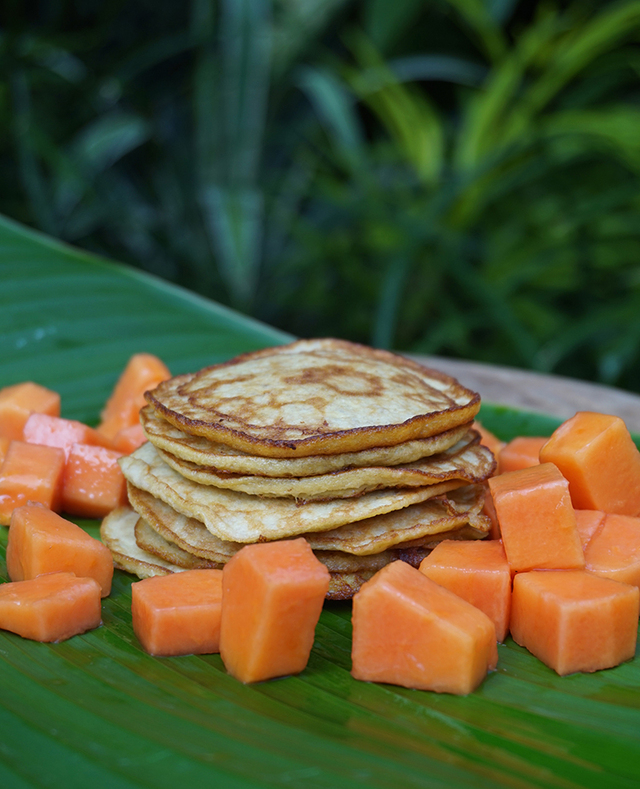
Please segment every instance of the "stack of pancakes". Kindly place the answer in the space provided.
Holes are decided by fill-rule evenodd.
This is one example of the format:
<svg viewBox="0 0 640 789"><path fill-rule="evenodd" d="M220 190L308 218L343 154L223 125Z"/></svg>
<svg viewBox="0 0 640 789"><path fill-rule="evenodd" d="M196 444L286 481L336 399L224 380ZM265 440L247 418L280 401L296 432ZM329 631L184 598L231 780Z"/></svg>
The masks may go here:
<svg viewBox="0 0 640 789"><path fill-rule="evenodd" d="M120 461L127 482L130 507L114 511L102 524L102 540L111 548L116 566L142 577L200 567L222 567L244 544L303 536L331 574L330 599L349 599L367 579L388 562L401 559L416 566L441 539L478 539L486 536L490 523L482 513L485 480L494 472L495 460L471 426L480 404L479 396L450 377L394 354L337 339L305 340L240 356L230 361L167 380L146 395L148 404L139 415L148 442Z"/></svg>

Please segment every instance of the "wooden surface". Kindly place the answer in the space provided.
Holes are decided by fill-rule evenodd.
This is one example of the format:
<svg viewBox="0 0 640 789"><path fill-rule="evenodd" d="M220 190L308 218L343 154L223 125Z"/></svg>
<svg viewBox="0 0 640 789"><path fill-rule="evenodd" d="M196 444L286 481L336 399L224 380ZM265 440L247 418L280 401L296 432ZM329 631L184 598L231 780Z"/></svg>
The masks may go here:
<svg viewBox="0 0 640 789"><path fill-rule="evenodd" d="M484 401L565 418L572 417L578 410L593 410L617 415L624 419L631 432L640 434L640 395L606 386L563 377L505 367L432 356L413 356L415 360L454 376L465 386L479 392Z"/></svg>

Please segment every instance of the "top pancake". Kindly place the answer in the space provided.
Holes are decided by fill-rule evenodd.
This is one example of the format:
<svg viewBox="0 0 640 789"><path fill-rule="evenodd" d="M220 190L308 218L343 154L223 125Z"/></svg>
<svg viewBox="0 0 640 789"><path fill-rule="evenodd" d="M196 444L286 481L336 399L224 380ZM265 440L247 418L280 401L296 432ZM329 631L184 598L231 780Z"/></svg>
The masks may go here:
<svg viewBox="0 0 640 789"><path fill-rule="evenodd" d="M242 355L228 362L169 379L146 394L147 401L167 421L186 432L259 456L270 457L300 457L350 452L376 447L389 446L438 434L473 420L479 409L480 397L450 377L395 354L340 340L306 340Z"/></svg>

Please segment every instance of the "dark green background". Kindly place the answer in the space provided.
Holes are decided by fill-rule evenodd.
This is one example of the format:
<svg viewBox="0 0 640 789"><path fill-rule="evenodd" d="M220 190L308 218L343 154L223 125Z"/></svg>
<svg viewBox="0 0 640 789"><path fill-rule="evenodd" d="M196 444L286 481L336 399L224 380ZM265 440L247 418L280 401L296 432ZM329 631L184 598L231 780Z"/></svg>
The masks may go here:
<svg viewBox="0 0 640 789"><path fill-rule="evenodd" d="M639 74L640 1L592 0L533 2L509 0L189 0L112 0L6 0L0 18L0 212L56 237L152 272L298 336L334 335L396 349L463 357L567 374L640 390L640 141Z"/></svg>

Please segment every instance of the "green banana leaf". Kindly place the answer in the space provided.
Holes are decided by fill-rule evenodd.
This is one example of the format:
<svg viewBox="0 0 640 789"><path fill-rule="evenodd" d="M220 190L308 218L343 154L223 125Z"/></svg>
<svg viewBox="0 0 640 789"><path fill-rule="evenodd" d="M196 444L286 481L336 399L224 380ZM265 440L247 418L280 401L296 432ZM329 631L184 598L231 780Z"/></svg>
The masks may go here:
<svg viewBox="0 0 640 789"><path fill-rule="evenodd" d="M561 678L509 639L499 647L499 666L472 695L459 697L354 681L350 675L350 604L325 604L308 668L298 676L246 686L229 677L218 655L157 659L142 652L131 627L130 592L132 577L116 571L113 593L103 602L103 626L59 644L38 644L0 631L0 784L4 787L97 787L132 789L142 787L274 787L395 789L417 787L637 787L640 779L640 663L637 659L610 670ZM64 416L94 422L128 356L140 350L158 354L176 374L253 349L287 341L289 336L133 270L76 251L5 220L0 220L0 386L31 379L61 391ZM497 408L483 405L482 420L505 439L519 432L549 432L557 423L554 419ZM6 530L0 536L0 576L6 581ZM96 534L96 522L82 523Z"/></svg>

